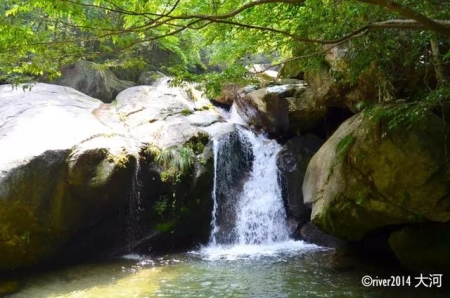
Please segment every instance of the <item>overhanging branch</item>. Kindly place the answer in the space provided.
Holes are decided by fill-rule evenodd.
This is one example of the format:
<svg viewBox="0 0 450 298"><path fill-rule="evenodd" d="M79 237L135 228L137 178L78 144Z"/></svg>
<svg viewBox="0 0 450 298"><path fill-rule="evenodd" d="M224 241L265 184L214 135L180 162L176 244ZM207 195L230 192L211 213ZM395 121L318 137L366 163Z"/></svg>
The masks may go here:
<svg viewBox="0 0 450 298"><path fill-rule="evenodd" d="M415 11L412 9L390 0L357 0L360 2L366 3L374 5L381 6L393 11L397 12L405 18L414 20L421 24L426 29L436 32L445 36L450 37L450 28L445 26L434 20L428 18L424 15Z"/></svg>

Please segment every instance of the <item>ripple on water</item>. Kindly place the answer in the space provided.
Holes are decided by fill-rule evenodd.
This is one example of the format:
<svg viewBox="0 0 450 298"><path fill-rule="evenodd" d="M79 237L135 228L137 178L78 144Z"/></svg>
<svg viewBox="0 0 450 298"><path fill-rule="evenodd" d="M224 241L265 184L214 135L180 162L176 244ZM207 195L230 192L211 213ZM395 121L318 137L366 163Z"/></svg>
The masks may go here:
<svg viewBox="0 0 450 298"><path fill-rule="evenodd" d="M327 249L313 244L311 244L301 241L288 240L283 242L277 242L266 244L231 245L224 245L206 246L197 251L190 252L191 254L200 256L202 259L211 261L220 260L228 260L257 259L263 257L282 255L288 255L297 254L303 252L325 250Z"/></svg>

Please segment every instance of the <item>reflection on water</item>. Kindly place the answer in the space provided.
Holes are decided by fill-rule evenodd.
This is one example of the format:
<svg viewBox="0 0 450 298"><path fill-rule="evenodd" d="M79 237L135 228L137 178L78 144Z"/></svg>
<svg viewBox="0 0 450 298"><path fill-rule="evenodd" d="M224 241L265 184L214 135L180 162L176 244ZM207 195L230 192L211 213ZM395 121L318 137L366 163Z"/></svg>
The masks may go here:
<svg viewBox="0 0 450 298"><path fill-rule="evenodd" d="M428 289L416 289L412 286L401 288L366 288L361 285L361 277L367 274L375 276L384 274L379 269L371 268L360 269L347 272L335 272L329 265L331 251L311 247L299 250L279 251L275 248L265 248L267 253L258 255L249 253L239 254L235 247L221 248L221 253L204 250L197 252L154 258L132 255L105 263L83 265L53 272L42 273L38 276L28 277L23 280L23 289L9 298L71 297L188 297L392 297L450 297L447 293L442 293Z"/></svg>

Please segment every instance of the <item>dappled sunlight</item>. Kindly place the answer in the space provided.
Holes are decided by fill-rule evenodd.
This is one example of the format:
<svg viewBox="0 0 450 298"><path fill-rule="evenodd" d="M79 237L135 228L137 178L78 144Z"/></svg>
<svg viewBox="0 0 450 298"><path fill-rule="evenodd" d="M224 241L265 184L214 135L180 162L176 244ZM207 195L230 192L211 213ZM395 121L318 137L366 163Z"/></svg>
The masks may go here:
<svg viewBox="0 0 450 298"><path fill-rule="evenodd" d="M165 268L145 267L137 265L130 266L130 264L112 263L110 264L105 264L85 265L65 270L61 272L54 272L43 274L35 279L27 282L26 289L15 295L10 298L25 298L29 297L38 298L72 298L81 297L85 298L110 297L146 297L146 295L153 296L155 292L159 289L160 284L176 278L176 272L165 272Z"/></svg>

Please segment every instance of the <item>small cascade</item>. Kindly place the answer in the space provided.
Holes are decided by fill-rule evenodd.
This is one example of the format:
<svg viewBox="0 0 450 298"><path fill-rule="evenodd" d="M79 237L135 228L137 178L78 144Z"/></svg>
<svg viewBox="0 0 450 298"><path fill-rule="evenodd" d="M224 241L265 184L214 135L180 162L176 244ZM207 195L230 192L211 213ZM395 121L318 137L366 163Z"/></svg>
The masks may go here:
<svg viewBox="0 0 450 298"><path fill-rule="evenodd" d="M239 127L237 133L226 136L214 142L215 176L213 191L214 206L210 246L223 244L230 245L269 244L289 240L289 235L286 222L286 216L280 188L278 184L278 176L276 164L276 156L281 147L275 141L267 139L261 135L257 135L250 131Z"/></svg>
<svg viewBox="0 0 450 298"><path fill-rule="evenodd" d="M211 229L210 243L215 246L217 243L216 239L216 235L218 231L218 227L216 225L217 217L216 219L216 214L218 209L218 205L216 196L217 180L217 166L219 147L219 143L218 141L214 139L213 141L214 171L213 192L212 190L213 208L212 214Z"/></svg>
<svg viewBox="0 0 450 298"><path fill-rule="evenodd" d="M139 226L140 215L142 211L141 192L142 186L139 178L139 174L141 169L139 154L135 155L136 163L131 183L131 189L129 197L129 203L128 210L126 227L127 233L127 247L128 253L132 252L134 247L139 240L141 235L141 231Z"/></svg>
<svg viewBox="0 0 450 298"><path fill-rule="evenodd" d="M237 209L237 219L236 226L239 244L255 244L285 241L289 239L289 233L287 228L285 208L283 202L280 185L278 183L278 172L276 164L276 156L281 147L276 141L267 139L261 135L256 135L252 132L248 130L241 130L240 134L246 138L250 144L251 142L254 157L252 170L249 177L239 198Z"/></svg>

